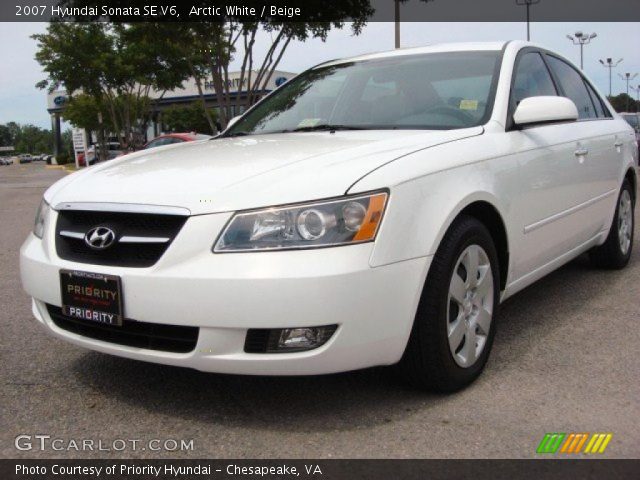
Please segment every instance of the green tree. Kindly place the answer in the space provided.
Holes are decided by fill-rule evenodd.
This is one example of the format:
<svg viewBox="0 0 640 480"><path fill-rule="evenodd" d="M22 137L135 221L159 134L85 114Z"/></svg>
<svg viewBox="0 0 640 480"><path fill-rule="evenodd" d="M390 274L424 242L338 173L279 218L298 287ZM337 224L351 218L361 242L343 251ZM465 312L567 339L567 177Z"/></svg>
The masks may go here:
<svg viewBox="0 0 640 480"><path fill-rule="evenodd" d="M630 96L625 93L621 93L620 95L608 97L609 101L616 111L617 112L636 112L640 111L640 102L634 99Z"/></svg>
<svg viewBox="0 0 640 480"><path fill-rule="evenodd" d="M14 146L17 153L28 153L37 154L50 152L53 142L53 136L51 131L29 124L25 125L21 125L14 122L10 122L4 125L0 125L0 142L2 142L2 146Z"/></svg>
<svg viewBox="0 0 640 480"><path fill-rule="evenodd" d="M47 78L35 85L39 88L46 88L51 91L64 87L70 97L79 92L83 93L93 98L101 111L107 108L107 100L105 93L107 82L105 72L113 61L111 53L113 48L113 40L107 33L107 25L100 23L80 23L54 22L49 24L46 33L31 36L38 42L38 49L35 58L42 66ZM103 127L97 129L100 144L105 145L105 132ZM95 119L99 124L101 119Z"/></svg>
<svg viewBox="0 0 640 480"><path fill-rule="evenodd" d="M8 126L4 124L0 125L0 146L13 146L13 141L12 137L11 132Z"/></svg>
<svg viewBox="0 0 640 480"><path fill-rule="evenodd" d="M210 29L210 35L202 34L198 51L202 52L204 64L208 66L208 71L212 79L215 92L220 104L220 121L224 127L232 117L231 102L233 86L229 76L229 66L232 60L237 59L241 62L238 84L238 90L247 91L246 102L247 107L259 100L292 41L303 42L311 38L325 40L332 29L343 29L348 18L351 22L352 33L358 36L373 10L368 0L345 0L331 4L332 21L321 21L326 15L327 4L323 1L309 0L305 4L305 12L320 21L312 22L291 22L275 21L269 18L259 22L248 22L241 18L227 17L225 23ZM258 56L255 48L256 38L259 32L267 32L272 40L264 56ZM202 24L194 24L193 28L200 29Z"/></svg>
<svg viewBox="0 0 640 480"><path fill-rule="evenodd" d="M139 146L148 121L152 104L149 98L150 91L162 92L180 86L189 75L185 61L172 54L173 50L170 37L153 37L147 29L121 24L52 22L45 33L31 36L39 43L36 58L48 77L36 85L41 88L55 89L64 87L70 96L81 94L90 96L95 104L95 111L104 113L96 119L100 126L97 130L103 147L105 142L105 131L108 127L119 137L123 148ZM104 111L110 119L108 123L105 119Z"/></svg>
<svg viewBox="0 0 640 480"><path fill-rule="evenodd" d="M193 131L202 133L209 132L210 127L207 116L199 102L195 102L187 106L181 106L175 105L165 109L162 113L162 121L170 131L177 132L189 132ZM215 112L210 112L210 117L215 120Z"/></svg>
<svg viewBox="0 0 640 480"><path fill-rule="evenodd" d="M96 98L86 94L78 94L71 97L67 103L63 112L63 118L76 127L93 131L97 131L102 128L113 132L114 128L109 117L108 113L105 109L101 109ZM102 124L100 121L101 114L103 119Z"/></svg>
<svg viewBox="0 0 640 480"><path fill-rule="evenodd" d="M235 88L230 81L229 66L234 59L240 60L239 87L246 92L246 106L256 103L267 86L292 41L305 41L310 38L326 39L329 32L334 28L341 29L350 21L353 34L358 35L368 19L374 12L370 0L343 0L329 4L324 0L306 0L304 7L307 17L316 20L312 22L288 22L267 16L259 21L247 21L246 17L223 15L218 21L200 22L137 24L127 28L133 31L141 31L145 37L172 44L162 50L173 65L185 65L181 60L186 60L187 69L195 80L203 104L202 78L211 78L220 109L220 123L225 127L232 116L232 99ZM264 56L259 56L255 47L258 32L266 32L272 40ZM111 0L110 5L114 7L144 7L146 0ZM64 0L60 3L70 6L99 5L100 1L74 0ZM261 11L264 1L246 0L243 5ZM194 7L211 7L211 0L195 0L190 4ZM212 119L208 118L210 125L214 131Z"/></svg>

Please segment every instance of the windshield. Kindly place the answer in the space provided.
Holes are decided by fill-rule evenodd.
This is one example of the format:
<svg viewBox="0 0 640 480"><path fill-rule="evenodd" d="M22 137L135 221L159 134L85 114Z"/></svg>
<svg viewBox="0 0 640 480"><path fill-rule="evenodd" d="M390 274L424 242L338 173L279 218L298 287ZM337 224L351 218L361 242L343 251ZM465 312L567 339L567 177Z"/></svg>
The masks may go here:
<svg viewBox="0 0 640 480"><path fill-rule="evenodd" d="M319 67L306 71L282 87L250 111L226 132L225 136L331 129L455 129L473 127L487 122L491 114L500 59L498 51L455 52L395 57Z"/></svg>

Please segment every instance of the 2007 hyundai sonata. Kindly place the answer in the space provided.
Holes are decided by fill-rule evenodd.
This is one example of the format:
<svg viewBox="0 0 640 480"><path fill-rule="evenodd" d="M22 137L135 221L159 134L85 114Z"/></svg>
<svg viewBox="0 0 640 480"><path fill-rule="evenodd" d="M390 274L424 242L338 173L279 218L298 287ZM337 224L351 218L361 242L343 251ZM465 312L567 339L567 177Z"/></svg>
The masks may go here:
<svg viewBox="0 0 640 480"><path fill-rule="evenodd" d="M265 375L316 375L394 363L415 386L442 391L456 391L477 378L487 361L496 330L495 318L500 302L586 251L598 267L623 268L630 259L633 239L637 149L633 131L582 73L562 57L527 42L438 45L322 63L292 79L253 107L215 139L139 152L68 176L46 191L33 228L21 251L22 285L33 298L34 317L52 334L80 346L125 357L216 372Z"/></svg>

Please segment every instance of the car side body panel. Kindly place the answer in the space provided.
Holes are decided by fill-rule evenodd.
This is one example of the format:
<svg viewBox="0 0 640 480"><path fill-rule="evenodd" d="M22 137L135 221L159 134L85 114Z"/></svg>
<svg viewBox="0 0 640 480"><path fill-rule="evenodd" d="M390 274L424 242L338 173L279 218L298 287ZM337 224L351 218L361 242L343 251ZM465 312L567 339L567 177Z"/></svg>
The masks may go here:
<svg viewBox="0 0 640 480"><path fill-rule="evenodd" d="M387 186L391 188L390 202L371 260L372 267L434 254L451 223L467 206L479 201L489 203L500 215L506 228L510 261L504 298L523 288L586 250L605 241L615 210L618 192L626 173L636 162L633 132L616 113L611 118L580 121L557 125L543 125L529 129L505 131L513 65L519 51L532 45L524 42L513 42L506 48L493 117L482 135L414 153L378 168L352 186L348 193L357 193ZM586 155L576 155L582 150L588 151Z"/></svg>

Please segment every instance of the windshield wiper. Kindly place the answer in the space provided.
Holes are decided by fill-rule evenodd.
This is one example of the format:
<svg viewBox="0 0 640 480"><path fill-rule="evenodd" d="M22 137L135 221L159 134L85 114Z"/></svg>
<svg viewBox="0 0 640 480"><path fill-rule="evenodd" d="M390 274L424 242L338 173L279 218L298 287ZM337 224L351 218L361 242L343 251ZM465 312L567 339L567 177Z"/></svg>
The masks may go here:
<svg viewBox="0 0 640 480"><path fill-rule="evenodd" d="M234 132L223 135L221 136L226 137L246 136L252 134L251 132L241 131L237 131L239 132Z"/></svg>
<svg viewBox="0 0 640 480"><path fill-rule="evenodd" d="M290 133L301 132L324 131L329 131L331 132L341 130L366 130L371 128L361 126L325 124L311 126L299 127L292 129L287 129L275 131L270 131L258 133L252 132L241 131L224 134L221 134L220 137L231 137L264 134L271 134Z"/></svg>
<svg viewBox="0 0 640 480"><path fill-rule="evenodd" d="M288 130L283 130L282 133L297 132L327 131L350 130L366 130L367 127L348 125L328 124L322 124L318 125L301 127L298 127L294 129Z"/></svg>

